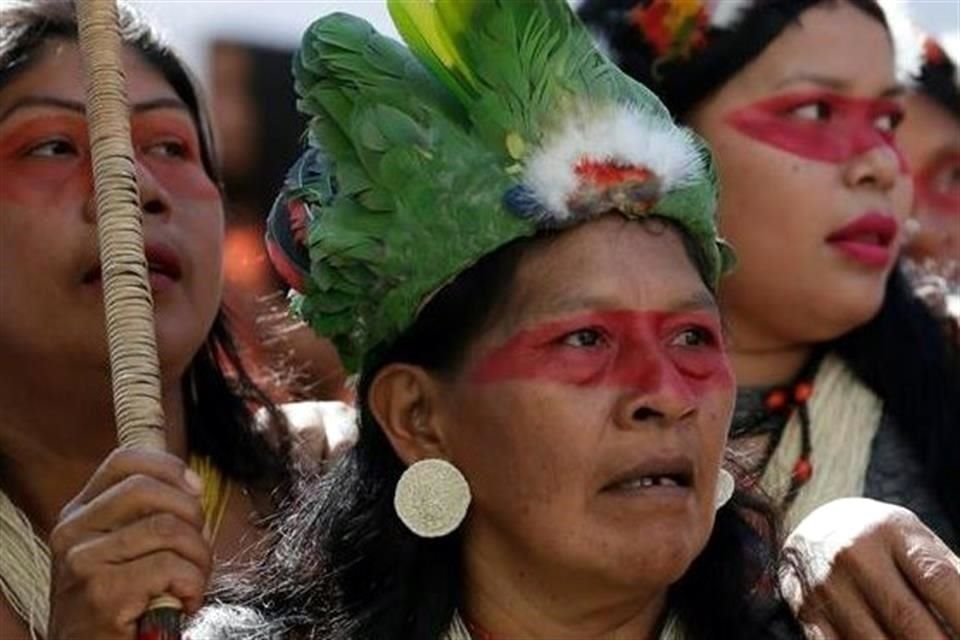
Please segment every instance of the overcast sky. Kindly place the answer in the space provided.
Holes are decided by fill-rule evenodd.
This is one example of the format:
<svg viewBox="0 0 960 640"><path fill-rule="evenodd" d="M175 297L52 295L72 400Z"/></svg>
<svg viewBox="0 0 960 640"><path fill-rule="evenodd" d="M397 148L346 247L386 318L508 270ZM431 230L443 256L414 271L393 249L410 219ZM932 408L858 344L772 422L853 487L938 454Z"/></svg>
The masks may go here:
<svg viewBox="0 0 960 640"><path fill-rule="evenodd" d="M382 0L136 0L136 4L153 16L175 46L202 75L206 68L205 50L208 40L215 37L228 37L261 44L295 48L303 31L315 19L332 11L346 11L368 19L379 31L396 35ZM948 34L955 35L960 41L960 0L904 0L904 4L913 18L926 30L941 37Z"/></svg>

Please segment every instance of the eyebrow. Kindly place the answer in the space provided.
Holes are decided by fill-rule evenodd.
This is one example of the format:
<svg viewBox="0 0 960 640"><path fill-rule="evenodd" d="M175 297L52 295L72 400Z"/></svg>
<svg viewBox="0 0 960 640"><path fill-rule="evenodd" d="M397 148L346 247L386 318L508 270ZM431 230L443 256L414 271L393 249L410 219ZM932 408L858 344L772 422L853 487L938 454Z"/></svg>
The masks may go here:
<svg viewBox="0 0 960 640"><path fill-rule="evenodd" d="M563 297L550 301L542 307L536 310L537 314L549 315L589 309L608 309L613 310L623 307L614 299L609 297L588 295L580 297ZM690 295L675 302L663 309L669 313L679 313L691 311L717 311L718 307L714 297L707 290L699 290Z"/></svg>
<svg viewBox="0 0 960 640"><path fill-rule="evenodd" d="M18 110L31 107L51 107L71 111L85 116L85 104L80 102L46 95L31 95L18 100L0 114L0 124ZM182 101L169 97L162 97L132 105L132 114L139 114L160 109L174 109L190 115L190 111Z"/></svg>
<svg viewBox="0 0 960 640"><path fill-rule="evenodd" d="M780 89L790 85L802 82L810 83L820 85L836 91L841 91L848 90L850 86L847 81L837 78L814 73L804 72L801 72L791 75L778 82L773 88ZM905 93L904 87L900 83L886 88L877 94L878 97L883 98L897 97Z"/></svg>

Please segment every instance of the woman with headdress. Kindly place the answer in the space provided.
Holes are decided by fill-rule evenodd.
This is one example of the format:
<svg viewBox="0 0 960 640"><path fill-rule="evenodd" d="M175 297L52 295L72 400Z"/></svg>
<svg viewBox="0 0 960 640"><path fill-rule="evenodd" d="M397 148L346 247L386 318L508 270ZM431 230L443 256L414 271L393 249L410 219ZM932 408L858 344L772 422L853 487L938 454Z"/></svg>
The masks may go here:
<svg viewBox="0 0 960 640"><path fill-rule="evenodd" d="M907 88L904 124L898 129L897 138L914 174L915 195L912 216L907 222L908 237L904 251L909 260L905 260L906 272L911 278L918 293L944 321L948 332L960 343L960 68L945 46L918 30L895 4L889 3L885 7L893 27L901 76Z"/></svg>
<svg viewBox="0 0 960 640"><path fill-rule="evenodd" d="M272 253L302 292L296 308L316 330L334 341L347 368L360 374L357 394L362 424L358 443L319 483L306 486L283 524L271 562L255 571L237 599L248 606L211 609L192 631L198 637L303 637L416 640L507 638L727 638L796 637L797 630L771 585L772 525L762 505L743 492L726 501L734 482L720 464L734 394L713 292L731 257L714 228L715 185L708 153L695 136L675 126L659 101L600 55L563 0L516 2L451 0L429 3L389 1L394 20L413 54L354 17L338 14L319 19L307 32L294 66L302 107L311 117L311 143L297 183L270 220Z"/></svg>
<svg viewBox="0 0 960 640"><path fill-rule="evenodd" d="M794 532L794 551L816 549L830 558L809 569L810 604L825 595L829 602L803 610L822 634L859 637L939 637L937 614L960 631L960 567L945 545L960 549L960 504L956 471L960 466L960 372L957 353L927 309L913 294L897 264L901 228L911 206L911 176L893 135L902 115L891 40L882 11L872 0L738 0L714 2L659 0L587 0L578 11L622 69L654 90L677 117L705 137L715 151L721 184L720 228L738 252L739 266L721 285L720 304L731 334L732 359L740 387L731 436L740 460L785 508L789 527L834 498L864 496L878 500L840 500L820 509Z"/></svg>
<svg viewBox="0 0 960 640"><path fill-rule="evenodd" d="M915 194L914 217L918 225L906 247L907 254L918 260L930 259L940 263L960 263L960 71L956 62L936 39L922 36L919 52L908 50L902 52L904 57L916 54L919 58L907 70L909 91L906 98L906 118L898 133L898 139L915 174Z"/></svg>
<svg viewBox="0 0 960 640"><path fill-rule="evenodd" d="M153 294L170 454L117 449L109 376L82 73L72 1L4 2L0 12L0 378L0 585L0 626L4 640L32 637L71 638L129 637L150 596L172 591L192 609L198 606L212 565L240 559L263 534L258 518L273 510L272 492L288 483L285 435L273 405L248 378L232 344L221 302L221 263L224 216L217 165L206 110L185 66L132 11L122 6L120 27L132 114L131 120ZM251 411L263 406L271 417L256 427Z"/></svg>

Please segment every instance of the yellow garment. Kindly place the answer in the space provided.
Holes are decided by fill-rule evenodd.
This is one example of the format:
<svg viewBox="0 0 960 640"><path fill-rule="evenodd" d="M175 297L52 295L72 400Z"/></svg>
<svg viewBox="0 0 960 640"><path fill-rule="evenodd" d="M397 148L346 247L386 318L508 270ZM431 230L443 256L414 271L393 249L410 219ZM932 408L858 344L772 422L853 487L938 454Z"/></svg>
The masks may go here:
<svg viewBox="0 0 960 640"><path fill-rule="evenodd" d="M208 457L201 457L191 454L189 461L189 467L200 476L203 484L203 491L201 497L201 503L205 516L203 535L213 545L216 541L229 500L231 489L231 481L224 476Z"/></svg>

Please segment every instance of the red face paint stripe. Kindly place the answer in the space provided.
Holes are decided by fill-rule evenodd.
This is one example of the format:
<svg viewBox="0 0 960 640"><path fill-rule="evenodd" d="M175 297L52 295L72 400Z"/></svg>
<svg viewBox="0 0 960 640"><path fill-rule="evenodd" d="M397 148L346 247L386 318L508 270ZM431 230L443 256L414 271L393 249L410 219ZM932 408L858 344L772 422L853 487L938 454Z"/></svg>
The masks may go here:
<svg viewBox="0 0 960 640"><path fill-rule="evenodd" d="M904 156L895 144L892 131L877 128L877 120L884 117L900 118L903 110L895 101L884 99L857 99L825 92L781 95L758 102L730 113L725 121L744 135L787 152L807 159L835 164L844 163L877 147L888 147L896 154L901 172L908 173L908 166ZM806 119L796 114L800 108L817 108L817 119Z"/></svg>
<svg viewBox="0 0 960 640"><path fill-rule="evenodd" d="M915 187L917 202L939 214L950 216L960 216L960 153L951 153L938 159L915 177Z"/></svg>
<svg viewBox="0 0 960 640"><path fill-rule="evenodd" d="M733 380L716 316L704 312L674 313L658 311L618 310L588 313L521 331L485 356L469 375L474 383L488 384L514 380L539 380L580 387L600 386L653 391L666 386L677 387L673 390L699 394L733 386ZM694 344L685 343L686 338L696 339Z"/></svg>

